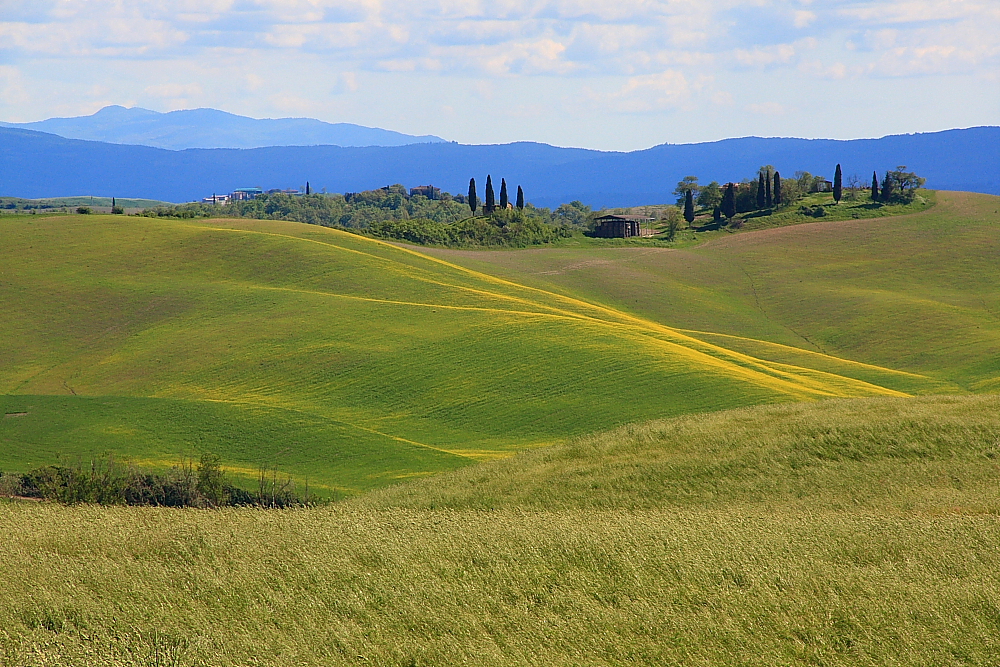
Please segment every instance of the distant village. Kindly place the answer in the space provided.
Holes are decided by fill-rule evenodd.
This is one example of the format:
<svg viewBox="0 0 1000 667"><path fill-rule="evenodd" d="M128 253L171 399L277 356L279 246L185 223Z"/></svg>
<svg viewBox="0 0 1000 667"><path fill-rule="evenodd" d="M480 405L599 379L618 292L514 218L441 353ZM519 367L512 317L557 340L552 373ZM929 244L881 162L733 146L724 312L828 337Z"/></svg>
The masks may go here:
<svg viewBox="0 0 1000 667"><path fill-rule="evenodd" d="M227 194L214 194L202 199L203 204L223 205L233 201L243 201L252 200L264 194L269 195L281 194L291 196L300 196L314 194L311 190L309 183L307 183L304 190L300 189L270 189L266 191L259 187L238 188ZM423 196L432 200L441 198L441 189L432 185L414 187L409 189L409 196ZM452 197L461 203L466 200L463 196ZM385 186L382 190L388 190L390 186Z"/></svg>

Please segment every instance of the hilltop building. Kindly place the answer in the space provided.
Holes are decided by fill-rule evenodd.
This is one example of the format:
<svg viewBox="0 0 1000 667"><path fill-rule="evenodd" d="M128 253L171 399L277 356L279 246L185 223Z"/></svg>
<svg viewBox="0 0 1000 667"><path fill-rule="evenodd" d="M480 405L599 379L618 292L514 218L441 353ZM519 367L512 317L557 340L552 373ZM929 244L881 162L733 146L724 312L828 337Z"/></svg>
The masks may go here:
<svg viewBox="0 0 1000 667"><path fill-rule="evenodd" d="M596 218L595 223L594 236L600 238L626 238L652 235L652 229L642 229L642 223L651 223L653 218L643 216L624 214L609 214Z"/></svg>
<svg viewBox="0 0 1000 667"><path fill-rule="evenodd" d="M234 190L230 195L230 199L236 201L251 200L264 193L263 192L262 188L257 187L255 188L239 188Z"/></svg>
<svg viewBox="0 0 1000 667"><path fill-rule="evenodd" d="M424 196L432 200L440 199L441 195L441 189L432 185L428 185L424 186L419 186L410 188L409 193L410 197L418 195Z"/></svg>

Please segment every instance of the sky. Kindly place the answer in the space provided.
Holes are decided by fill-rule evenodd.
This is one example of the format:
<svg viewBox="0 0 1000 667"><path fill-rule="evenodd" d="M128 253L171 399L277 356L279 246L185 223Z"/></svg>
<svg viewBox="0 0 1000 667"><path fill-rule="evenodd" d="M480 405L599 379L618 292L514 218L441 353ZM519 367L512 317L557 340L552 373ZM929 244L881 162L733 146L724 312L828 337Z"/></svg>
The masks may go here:
<svg viewBox="0 0 1000 667"><path fill-rule="evenodd" d="M632 150L664 143L687 143L750 135L845 139L1000 124L1000 0L860 0L855 2L799 0L213 0L0 0L0 121L25 122L57 116L87 115L111 103L163 111L205 106L254 117L309 117L437 136L465 143L528 141L611 150Z"/></svg>

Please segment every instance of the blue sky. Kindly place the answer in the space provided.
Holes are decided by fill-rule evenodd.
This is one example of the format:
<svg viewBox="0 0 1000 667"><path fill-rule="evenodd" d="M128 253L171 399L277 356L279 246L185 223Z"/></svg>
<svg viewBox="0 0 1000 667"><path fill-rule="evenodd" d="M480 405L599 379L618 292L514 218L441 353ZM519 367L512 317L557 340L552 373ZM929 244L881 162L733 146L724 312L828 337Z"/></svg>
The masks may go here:
<svg viewBox="0 0 1000 667"><path fill-rule="evenodd" d="M529 140L602 149L629 150L666 142L681 143L748 135L853 138L1000 123L1000 0L863 0L856 2L793 0L498 0L494 3L469 0L0 0L0 120L21 121L89 114L106 105L140 106L160 111L207 106L256 117L305 116L439 136L469 144Z"/></svg>

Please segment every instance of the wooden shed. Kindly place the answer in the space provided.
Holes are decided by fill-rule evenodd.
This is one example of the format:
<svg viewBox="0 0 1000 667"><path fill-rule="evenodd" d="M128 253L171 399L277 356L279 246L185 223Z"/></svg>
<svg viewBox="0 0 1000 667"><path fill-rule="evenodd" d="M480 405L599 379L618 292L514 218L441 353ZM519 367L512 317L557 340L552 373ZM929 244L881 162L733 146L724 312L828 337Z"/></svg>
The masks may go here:
<svg viewBox="0 0 1000 667"><path fill-rule="evenodd" d="M653 218L635 215L619 214L609 214L596 218L595 223L594 236L601 238L627 238L647 235L642 228L642 222L652 222Z"/></svg>

